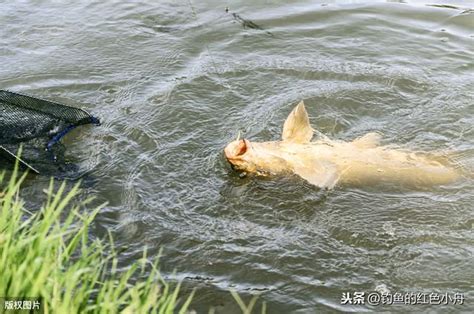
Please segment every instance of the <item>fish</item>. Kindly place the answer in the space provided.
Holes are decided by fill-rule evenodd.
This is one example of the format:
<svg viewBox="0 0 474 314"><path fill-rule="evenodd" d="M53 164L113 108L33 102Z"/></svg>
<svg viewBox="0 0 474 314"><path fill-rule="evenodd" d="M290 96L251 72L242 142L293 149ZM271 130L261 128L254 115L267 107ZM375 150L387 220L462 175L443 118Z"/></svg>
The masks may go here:
<svg viewBox="0 0 474 314"><path fill-rule="evenodd" d="M311 126L303 100L294 107L284 123L281 141L256 142L243 138L232 141L224 149L225 157L233 169L243 174L249 174L269 177L283 175L297 175L311 184L320 188L332 189L337 185L360 187L388 183L412 188L450 184L459 179L461 175L445 156L432 153L413 151L399 148L393 145L381 145L382 136L374 131L351 141L333 140L324 135L319 136L316 140L312 141L315 131Z"/></svg>

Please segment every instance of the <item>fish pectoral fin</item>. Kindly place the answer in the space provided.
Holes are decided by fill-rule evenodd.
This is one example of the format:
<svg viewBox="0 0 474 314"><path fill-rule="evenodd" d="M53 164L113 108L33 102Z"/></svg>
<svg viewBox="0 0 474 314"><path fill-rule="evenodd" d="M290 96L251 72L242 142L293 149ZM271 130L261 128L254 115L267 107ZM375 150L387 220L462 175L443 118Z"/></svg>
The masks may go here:
<svg viewBox="0 0 474 314"><path fill-rule="evenodd" d="M302 166L294 167L294 173L296 174L310 183L320 188L324 188L331 189L336 185L339 179L339 174L335 165L331 163L317 163L319 164L308 166Z"/></svg>
<svg viewBox="0 0 474 314"><path fill-rule="evenodd" d="M309 122L309 118L303 102L302 100L292 111L287 118L284 124L283 128L282 137L283 141L288 141L298 143L309 143L313 136L313 130Z"/></svg>
<svg viewBox="0 0 474 314"><path fill-rule="evenodd" d="M377 133L373 132L369 133L367 133L367 134L352 141L353 142L351 143L360 148L374 148L380 145L381 137L381 135Z"/></svg>

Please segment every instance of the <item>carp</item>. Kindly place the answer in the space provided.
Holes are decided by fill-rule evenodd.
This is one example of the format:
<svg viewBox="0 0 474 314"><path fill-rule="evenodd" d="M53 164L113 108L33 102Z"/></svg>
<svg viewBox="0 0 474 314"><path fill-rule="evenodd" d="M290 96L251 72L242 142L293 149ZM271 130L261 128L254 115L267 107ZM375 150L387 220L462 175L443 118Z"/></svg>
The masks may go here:
<svg viewBox="0 0 474 314"><path fill-rule="evenodd" d="M223 151L227 160L235 170L248 174L254 174L258 176L269 176L295 174L317 187L331 189L338 184L353 186L362 186L389 183L412 187L428 186L448 184L458 179L460 175L456 169L450 165L446 158L433 154L411 151L395 148L391 145L381 145L381 135L377 133L369 133L350 142L335 140L323 136L312 142L314 131L310 124L308 114L302 100L291 112L284 123L281 141L253 142L246 139L238 139L228 144Z"/></svg>

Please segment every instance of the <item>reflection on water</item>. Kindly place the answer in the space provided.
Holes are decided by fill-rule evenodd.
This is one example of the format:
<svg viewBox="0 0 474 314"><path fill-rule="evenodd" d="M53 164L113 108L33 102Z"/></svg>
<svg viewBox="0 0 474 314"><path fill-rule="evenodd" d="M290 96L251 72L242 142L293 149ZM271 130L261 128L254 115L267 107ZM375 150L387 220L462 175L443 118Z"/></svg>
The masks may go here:
<svg viewBox="0 0 474 314"><path fill-rule="evenodd" d="M372 131L383 133L385 142L416 150L453 152L458 162L468 168L473 166L474 139L473 11L465 2L431 1L429 6L417 1L406 4L380 2L369 4L358 1L300 1L290 4L285 1L260 2L238 1L231 5L217 1L191 2L162 1L158 3L3 3L0 18L3 26L0 30L0 87L83 107L103 119L102 127L77 130L64 140L70 155L87 174L84 193L96 196L96 203L109 202L97 219L94 234L101 238L111 229L124 251L121 255L122 268L141 256L145 245L153 256L163 247L162 268L166 277L182 279L187 288L198 288L194 308L203 311L214 305L219 312L239 311L227 290L233 288L244 296L260 292L271 313L367 309L378 310L367 306L341 306L341 292L365 291L465 293L467 300L474 298L472 261L474 217L472 211L474 196L471 179L424 191L369 187L361 189L339 188L325 193L296 178L259 179L238 177L225 162L221 149L239 133L258 141L278 140L282 122L295 103L304 98L312 125L331 138L349 140ZM49 181L39 176L28 181L26 200L33 204ZM231 11L265 29L245 28L232 18ZM393 306L386 310L402 312L419 310L417 306Z"/></svg>

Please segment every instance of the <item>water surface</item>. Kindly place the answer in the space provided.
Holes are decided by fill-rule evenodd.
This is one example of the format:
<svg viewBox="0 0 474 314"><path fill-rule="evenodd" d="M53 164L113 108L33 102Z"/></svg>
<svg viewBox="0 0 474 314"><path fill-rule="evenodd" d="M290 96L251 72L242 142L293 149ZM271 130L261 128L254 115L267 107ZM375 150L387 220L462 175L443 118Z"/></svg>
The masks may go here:
<svg viewBox="0 0 474 314"><path fill-rule="evenodd" d="M95 204L109 202L96 219L93 236L104 237L111 229L122 252L119 259L123 268L140 258L146 246L151 258L164 249L160 264L165 277L183 280L186 289L198 289L192 307L203 313L213 306L219 314L239 311L227 290L234 289L246 298L259 292L270 313L354 311L358 310L381 311L380 307L340 305L342 292L364 291L464 293L468 303L463 307L447 306L453 311L473 309L474 195L470 179L448 186L416 191L395 187L338 188L327 193L296 178L240 179L223 160L222 148L240 132L247 138L261 141L278 140L284 119L298 101L304 99L313 127L333 139L351 140L368 132L382 132L383 142L418 151L456 151L457 161L466 166L473 165L474 147L474 52L474 14L472 3L445 1L422 2L302 1L229 1L204 1L115 2L101 1L74 3L31 1L3 2L0 14L0 87L82 107L102 119L103 126L78 130L65 139L69 157L87 173L83 185L85 196L96 196ZM36 177L27 181L25 195L27 202L34 205L48 183L48 178ZM383 308L388 311L447 311L447 307L399 306ZM231 16L232 12L261 26L264 30L245 28Z"/></svg>

